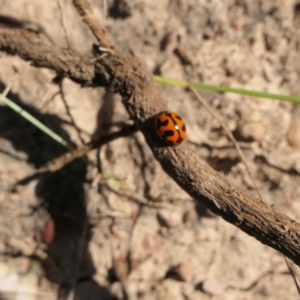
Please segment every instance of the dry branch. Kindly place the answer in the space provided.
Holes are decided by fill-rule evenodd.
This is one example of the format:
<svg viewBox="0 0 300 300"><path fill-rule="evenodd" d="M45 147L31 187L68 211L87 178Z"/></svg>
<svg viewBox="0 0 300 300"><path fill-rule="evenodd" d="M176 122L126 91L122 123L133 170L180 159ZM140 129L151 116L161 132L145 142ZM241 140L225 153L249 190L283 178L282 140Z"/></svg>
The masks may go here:
<svg viewBox="0 0 300 300"><path fill-rule="evenodd" d="M0 50L9 54L17 55L27 61L33 62L33 66L49 68L60 76L67 77L84 86L104 87L109 90L120 94L129 115L139 130L144 134L145 138L155 157L160 163L165 172L183 189L192 197L203 204L226 220L263 243L281 252L300 266L300 224L282 214L266 204L260 201L248 192L230 183L221 175L212 169L196 155L187 142L183 142L179 147L167 147L157 138L153 124L153 120L156 114L167 109L165 101L158 91L149 71L138 59L115 48L111 51L106 51L101 47L91 55L84 55L70 49L62 49L46 44L41 36L22 30L1 30L0 35ZM106 31L102 29L97 39L111 42Z"/></svg>
<svg viewBox="0 0 300 300"><path fill-rule="evenodd" d="M38 170L42 172L46 171L55 172L76 159L82 157L92 150L99 148L104 145L118 138L127 136L131 135L137 131L136 125L129 125L116 132L105 135L100 136L100 138L94 141L92 141L86 144L68 152L50 161L46 165Z"/></svg>

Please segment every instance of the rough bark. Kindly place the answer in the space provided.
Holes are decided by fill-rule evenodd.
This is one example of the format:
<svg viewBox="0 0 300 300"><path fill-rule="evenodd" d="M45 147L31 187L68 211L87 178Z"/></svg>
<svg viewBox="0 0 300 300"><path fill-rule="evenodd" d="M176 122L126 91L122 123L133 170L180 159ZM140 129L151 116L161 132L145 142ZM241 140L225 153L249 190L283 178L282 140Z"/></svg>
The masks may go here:
<svg viewBox="0 0 300 300"><path fill-rule="evenodd" d="M157 136L153 125L153 121L157 113L167 109L165 101L159 92L148 69L136 58L119 50L110 44L110 49L96 48L93 54L85 55L71 49L61 49L44 42L42 36L23 30L13 29L0 31L0 50L9 54L16 55L38 67L43 67L53 70L56 75L67 77L84 86L103 87L120 95L130 117L140 131L144 134L145 138L155 157L167 174L184 190L192 197L226 220L263 243L281 252L300 266L300 224L277 211L272 207L260 201L248 192L230 183L221 175L212 169L195 154L187 142L183 142L179 147L166 147ZM98 40L111 42L105 30L100 30ZM103 32L104 37L100 39Z"/></svg>

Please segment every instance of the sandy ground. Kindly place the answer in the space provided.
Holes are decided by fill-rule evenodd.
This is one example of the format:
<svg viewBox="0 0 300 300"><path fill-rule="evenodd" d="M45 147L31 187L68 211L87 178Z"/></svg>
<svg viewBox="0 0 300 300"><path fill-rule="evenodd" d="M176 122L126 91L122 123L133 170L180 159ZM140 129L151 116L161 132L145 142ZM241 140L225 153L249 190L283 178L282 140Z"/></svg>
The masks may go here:
<svg viewBox="0 0 300 300"><path fill-rule="evenodd" d="M78 160L54 173L36 174L37 169L66 150L1 103L0 106L0 299L63 299L74 292L76 299L126 299L161 299L234 299L298 299L296 288L280 253L268 248L197 204L162 171L140 133L116 140L89 154L91 160L100 162L101 167L112 179L98 178L95 169ZM154 73L173 78L293 95L300 94L299 9L295 0L171 0L124 0L108 1L107 17L101 15L103 2L94 0L92 4L97 15L124 50L134 52ZM297 149L300 143L299 109L290 103L226 94L203 92L203 96L219 113L239 141L266 202L295 220L300 221L300 153ZM9 97L68 141L75 143L88 142L92 137L118 130L121 126L130 122L119 98L100 89L82 88L66 79L62 82L68 108L79 130L75 130L57 85L53 84L54 73L45 69L36 69L20 59L0 53L0 91L13 81L15 67L21 75L14 81ZM171 87L161 87L171 110L179 112L186 121L189 141L197 154L233 182L252 192L256 192L234 147L216 120L186 91ZM0 0L0 13L41 24L57 46L66 47L66 34L62 26L61 14L56 1L20 0ZM69 1L61 1L69 40L78 50L86 53L90 51L95 40L80 19ZM139 205L138 199L164 204L164 209Z"/></svg>

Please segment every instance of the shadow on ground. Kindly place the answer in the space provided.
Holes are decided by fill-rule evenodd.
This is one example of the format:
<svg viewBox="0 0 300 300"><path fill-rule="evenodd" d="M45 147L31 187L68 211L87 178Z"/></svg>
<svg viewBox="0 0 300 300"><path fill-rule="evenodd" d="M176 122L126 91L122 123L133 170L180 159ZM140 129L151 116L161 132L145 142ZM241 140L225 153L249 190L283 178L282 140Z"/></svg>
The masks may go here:
<svg viewBox="0 0 300 300"><path fill-rule="evenodd" d="M60 288L59 298L64 295L74 286L74 279L76 284L75 295L77 299L117 299L109 291L92 280L92 276L95 272L95 267L88 249L88 244L91 236L89 223L85 208L85 195L84 188L87 170L85 163L80 160L77 160L56 172L40 174L36 177L38 181L36 188L36 196L39 202L33 213L33 218L37 216L36 214L39 209L46 209L50 216L42 233L44 241L48 246L48 258L41 261L45 275L50 281L59 284ZM21 151L27 154L29 163L37 169L54 158L66 152L65 148L60 145L9 108L5 106L0 106L0 137L9 141L17 151ZM8 98L12 100L63 137L66 141L71 142L67 133L62 127L63 121L56 115L42 114L22 101L17 94L9 93ZM0 90L4 89L4 84L0 81ZM80 265L77 264L81 255ZM30 176L27 181L30 181Z"/></svg>

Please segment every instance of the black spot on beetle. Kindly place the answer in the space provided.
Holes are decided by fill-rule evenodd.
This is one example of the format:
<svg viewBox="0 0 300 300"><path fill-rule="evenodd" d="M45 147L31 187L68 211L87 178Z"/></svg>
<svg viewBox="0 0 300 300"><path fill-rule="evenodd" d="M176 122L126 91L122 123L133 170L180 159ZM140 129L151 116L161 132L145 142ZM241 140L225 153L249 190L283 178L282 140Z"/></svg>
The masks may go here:
<svg viewBox="0 0 300 300"><path fill-rule="evenodd" d="M164 136L165 138L170 137L174 135L174 131L172 130L167 130L164 132Z"/></svg>
<svg viewBox="0 0 300 300"><path fill-rule="evenodd" d="M159 119L157 121L157 127L159 128L163 126L164 127L168 125L169 121L170 120L166 120L162 121Z"/></svg>
<svg viewBox="0 0 300 300"><path fill-rule="evenodd" d="M176 142L176 144L180 144L183 140L180 136L179 137Z"/></svg>

